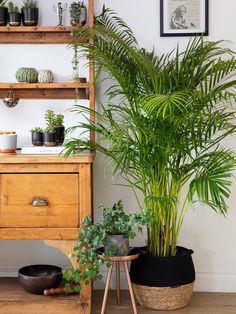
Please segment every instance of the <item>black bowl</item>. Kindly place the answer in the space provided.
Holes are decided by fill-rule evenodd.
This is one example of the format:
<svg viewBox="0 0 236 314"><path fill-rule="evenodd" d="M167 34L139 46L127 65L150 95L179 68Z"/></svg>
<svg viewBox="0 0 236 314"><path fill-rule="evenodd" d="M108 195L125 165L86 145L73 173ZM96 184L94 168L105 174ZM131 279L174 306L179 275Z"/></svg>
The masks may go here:
<svg viewBox="0 0 236 314"><path fill-rule="evenodd" d="M59 286L62 280L62 270L60 267L51 265L29 265L31 266L26 266L20 269L19 268L18 275L20 283L26 291L35 294L43 294L44 290L46 289L55 288Z"/></svg>

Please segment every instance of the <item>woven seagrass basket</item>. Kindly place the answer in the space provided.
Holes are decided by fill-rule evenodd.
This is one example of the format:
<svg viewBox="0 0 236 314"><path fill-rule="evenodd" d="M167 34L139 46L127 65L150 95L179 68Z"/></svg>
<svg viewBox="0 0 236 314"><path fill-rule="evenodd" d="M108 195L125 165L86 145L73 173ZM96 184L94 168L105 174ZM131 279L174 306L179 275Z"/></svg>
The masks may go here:
<svg viewBox="0 0 236 314"><path fill-rule="evenodd" d="M187 306L189 302L193 292L194 282L176 287L151 287L139 285L133 283L133 288L136 300L138 304L145 307L150 309L161 310L173 310L181 308Z"/></svg>

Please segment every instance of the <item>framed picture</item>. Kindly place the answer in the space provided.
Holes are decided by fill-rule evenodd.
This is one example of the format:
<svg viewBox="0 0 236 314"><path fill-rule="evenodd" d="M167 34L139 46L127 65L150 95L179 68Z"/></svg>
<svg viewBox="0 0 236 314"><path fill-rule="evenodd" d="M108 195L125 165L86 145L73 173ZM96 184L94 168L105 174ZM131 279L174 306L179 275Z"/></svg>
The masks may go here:
<svg viewBox="0 0 236 314"><path fill-rule="evenodd" d="M208 35L208 11L209 5L208 0L160 0L160 36L181 36L204 35Z"/></svg>

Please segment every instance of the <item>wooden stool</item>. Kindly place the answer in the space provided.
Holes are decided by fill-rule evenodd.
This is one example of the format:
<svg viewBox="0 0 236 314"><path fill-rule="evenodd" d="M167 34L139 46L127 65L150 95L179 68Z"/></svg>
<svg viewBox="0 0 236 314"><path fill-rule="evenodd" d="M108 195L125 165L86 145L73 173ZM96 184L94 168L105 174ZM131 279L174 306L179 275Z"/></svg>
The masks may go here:
<svg viewBox="0 0 236 314"><path fill-rule="evenodd" d="M115 262L116 270L116 290L117 304L120 305L120 263L123 263L125 271L128 284L133 310L134 314L137 314L137 309L133 292L132 285L129 274L128 262L136 259L139 257L140 253L137 254L125 256L114 256L110 257L108 256L98 255L100 259L101 258L111 263L111 266L108 268L105 288L103 300L101 314L104 314L106 306L108 294L110 283L112 273L113 265Z"/></svg>

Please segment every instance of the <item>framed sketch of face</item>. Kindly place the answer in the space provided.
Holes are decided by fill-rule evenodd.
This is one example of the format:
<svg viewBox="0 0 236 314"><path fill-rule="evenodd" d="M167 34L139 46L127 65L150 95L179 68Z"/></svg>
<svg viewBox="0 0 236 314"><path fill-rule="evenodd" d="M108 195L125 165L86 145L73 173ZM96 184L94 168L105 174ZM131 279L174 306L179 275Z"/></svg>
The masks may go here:
<svg viewBox="0 0 236 314"><path fill-rule="evenodd" d="M204 35L208 35L208 15L209 5L208 0L160 0L160 36L181 36Z"/></svg>

